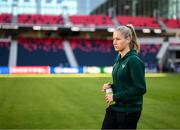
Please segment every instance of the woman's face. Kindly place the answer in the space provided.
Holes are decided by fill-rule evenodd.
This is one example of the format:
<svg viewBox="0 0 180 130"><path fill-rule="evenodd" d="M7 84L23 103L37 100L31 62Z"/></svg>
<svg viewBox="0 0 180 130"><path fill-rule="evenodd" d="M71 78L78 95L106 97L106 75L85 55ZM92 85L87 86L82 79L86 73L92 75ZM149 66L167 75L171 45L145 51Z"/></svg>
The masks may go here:
<svg viewBox="0 0 180 130"><path fill-rule="evenodd" d="M124 35L119 31L115 31L113 34L113 43L115 50L115 51L120 52L121 52L126 49L127 49L128 46L129 48L129 40L127 39L125 39Z"/></svg>

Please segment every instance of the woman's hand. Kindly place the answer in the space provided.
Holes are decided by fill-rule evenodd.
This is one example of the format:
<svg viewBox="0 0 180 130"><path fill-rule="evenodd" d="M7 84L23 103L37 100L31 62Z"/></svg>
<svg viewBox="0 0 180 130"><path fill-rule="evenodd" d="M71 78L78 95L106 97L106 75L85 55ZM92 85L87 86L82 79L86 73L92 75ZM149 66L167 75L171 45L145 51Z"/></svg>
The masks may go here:
<svg viewBox="0 0 180 130"><path fill-rule="evenodd" d="M113 94L106 94L105 98L107 103L108 103L110 106L111 102L113 102Z"/></svg>
<svg viewBox="0 0 180 130"><path fill-rule="evenodd" d="M102 88L102 91L106 92L104 91L112 86L111 85L110 82L106 83L105 83Z"/></svg>

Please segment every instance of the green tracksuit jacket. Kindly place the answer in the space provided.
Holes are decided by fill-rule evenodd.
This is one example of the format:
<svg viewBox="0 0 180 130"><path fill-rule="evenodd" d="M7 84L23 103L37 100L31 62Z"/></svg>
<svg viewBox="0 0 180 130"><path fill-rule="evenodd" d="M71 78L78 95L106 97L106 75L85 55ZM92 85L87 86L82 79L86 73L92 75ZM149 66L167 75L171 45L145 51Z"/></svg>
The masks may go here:
<svg viewBox="0 0 180 130"><path fill-rule="evenodd" d="M140 111L142 110L143 100L143 95L146 91L145 74L145 68L143 63L138 56L136 52L136 50L130 50L123 58L119 57L118 58L113 67L112 78L113 76L113 86L112 84L113 92L113 99L116 103L115 104L110 106L113 109L120 112L133 112Z"/></svg>

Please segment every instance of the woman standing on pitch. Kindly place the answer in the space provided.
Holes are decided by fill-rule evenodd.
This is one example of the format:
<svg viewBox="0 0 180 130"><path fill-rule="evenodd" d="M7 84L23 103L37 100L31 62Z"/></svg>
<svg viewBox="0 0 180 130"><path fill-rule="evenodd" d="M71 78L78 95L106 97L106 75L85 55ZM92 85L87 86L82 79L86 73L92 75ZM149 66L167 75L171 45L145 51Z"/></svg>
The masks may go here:
<svg viewBox="0 0 180 130"><path fill-rule="evenodd" d="M106 94L105 98L107 103L109 104L109 106L106 110L106 112L104 120L102 125L102 129L136 129L138 121L140 117L142 109L143 99L143 95L146 91L145 74L145 68L143 63L138 56L137 53L139 50L139 45L137 41L137 37L134 29L132 25L128 25L126 26L121 26L114 31L113 36L113 44L115 49L118 53L119 54L113 67L112 75L113 79L113 84L107 83L103 84L103 89L104 91L108 89L108 88L112 88L113 92L113 94ZM115 102L115 104L112 103Z"/></svg>

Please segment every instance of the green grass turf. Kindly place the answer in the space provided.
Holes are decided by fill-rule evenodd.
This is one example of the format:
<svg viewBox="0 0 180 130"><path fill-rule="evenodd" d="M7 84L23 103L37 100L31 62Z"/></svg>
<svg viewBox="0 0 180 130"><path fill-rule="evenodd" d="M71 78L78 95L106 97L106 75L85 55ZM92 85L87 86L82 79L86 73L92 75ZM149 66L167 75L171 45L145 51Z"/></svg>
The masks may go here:
<svg viewBox="0 0 180 130"><path fill-rule="evenodd" d="M12 76L8 75L4 76L0 75L0 128L13 128L20 129L18 128L31 129L78 129L100 129L102 121L104 117L106 105L103 92L101 92L101 88L102 84L108 81L111 81L111 77L108 75L99 75L100 77L92 75L66 75L62 78L64 76L54 75L48 75L44 76L40 75L39 78L27 75L23 76ZM154 129L158 128L163 129L175 129L180 128L180 81L180 75L173 74L175 75L159 75L146 75L147 87L147 92L144 98L144 106L141 118L138 125L138 129Z"/></svg>

